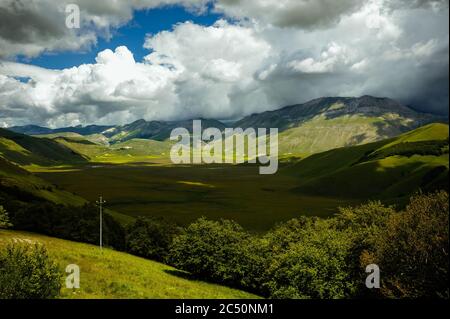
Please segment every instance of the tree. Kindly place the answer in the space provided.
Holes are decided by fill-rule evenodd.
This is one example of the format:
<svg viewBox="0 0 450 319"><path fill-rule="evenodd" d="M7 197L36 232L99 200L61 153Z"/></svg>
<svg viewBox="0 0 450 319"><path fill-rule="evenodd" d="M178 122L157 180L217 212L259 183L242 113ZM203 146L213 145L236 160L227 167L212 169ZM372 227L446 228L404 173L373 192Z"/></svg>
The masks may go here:
<svg viewBox="0 0 450 319"><path fill-rule="evenodd" d="M0 206L0 229L4 229L9 228L13 226L10 222L9 217L7 211L2 207L4 206Z"/></svg>
<svg viewBox="0 0 450 319"><path fill-rule="evenodd" d="M347 261L348 255L352 245L352 239L351 234L335 229L331 220L309 219L304 218L299 220L292 220L279 226L266 236L272 243L272 252L268 255L271 259L265 284L269 289L271 298L331 299L348 297L354 293L356 284L352 276L351 269ZM286 239L292 240L286 247Z"/></svg>
<svg viewBox="0 0 450 319"><path fill-rule="evenodd" d="M352 276L358 284L356 295L360 297L370 297L377 296L378 291L367 289L365 282L367 275L365 271L366 267L374 262L369 258L367 258L374 249L378 238L382 232L386 229L389 219L396 214L397 214L393 207L384 206L380 201L369 201L371 202L354 207L339 208L339 212L336 216L336 228L350 235L352 240L352 244L347 258L347 262L350 267L352 272Z"/></svg>
<svg viewBox="0 0 450 319"><path fill-rule="evenodd" d="M185 232L175 237L171 247L169 260L174 266L198 276L212 281L235 286L239 285L244 275L241 262L242 258L242 247L249 236L237 223L227 220L215 221L211 221L201 218L187 227Z"/></svg>
<svg viewBox="0 0 450 319"><path fill-rule="evenodd" d="M37 244L33 246L22 244L14 244L7 247L0 251L0 299L44 299L55 298L59 293L61 285L61 275L57 266L49 256L44 246Z"/></svg>
<svg viewBox="0 0 450 319"><path fill-rule="evenodd" d="M448 274L449 264L449 202L448 193L443 191L426 195L418 195L411 198L410 203L404 212L394 215L390 219L386 228L377 238L374 252L371 257L379 265L382 275L382 289L385 296L399 298L415 298L424 297L433 298L437 297L444 298L449 298Z"/></svg>
<svg viewBox="0 0 450 319"><path fill-rule="evenodd" d="M133 254L147 258L161 261L165 261L169 252L169 247L175 235L179 234L180 230L177 226L162 219L150 218L139 218L127 228L126 241L127 251Z"/></svg>

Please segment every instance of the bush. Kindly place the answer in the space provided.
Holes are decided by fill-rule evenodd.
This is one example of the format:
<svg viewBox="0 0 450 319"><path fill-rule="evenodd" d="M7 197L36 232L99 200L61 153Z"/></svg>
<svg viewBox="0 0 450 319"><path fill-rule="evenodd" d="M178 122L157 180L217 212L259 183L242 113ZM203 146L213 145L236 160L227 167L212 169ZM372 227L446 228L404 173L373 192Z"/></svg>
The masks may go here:
<svg viewBox="0 0 450 319"><path fill-rule="evenodd" d="M383 295L387 297L410 298L426 297L431 298L449 298L448 270L449 266L449 212L448 193L442 191L433 194L425 195L418 195L412 198L405 211L391 217L386 228L376 240L374 252L367 258L372 258L380 267L382 274Z"/></svg>
<svg viewBox="0 0 450 319"><path fill-rule="evenodd" d="M12 227L12 224L10 222L8 214L4 208L0 204L0 229L5 229L11 227Z"/></svg>
<svg viewBox="0 0 450 319"><path fill-rule="evenodd" d="M128 252L143 257L160 261L165 261L169 253L169 248L175 236L180 233L180 229L177 226L162 219L150 218L139 218L127 228L126 243Z"/></svg>
<svg viewBox="0 0 450 319"><path fill-rule="evenodd" d="M0 252L0 298L5 299L32 299L55 298L58 294L60 290L60 279L61 275L55 263L50 259L45 248L41 245L36 244L35 246L21 245L9 245Z"/></svg>
<svg viewBox="0 0 450 319"><path fill-rule="evenodd" d="M351 276L351 269L347 263L347 259L352 243L350 234L336 230L330 220L308 219L304 218L300 220L293 220L278 227L266 236L272 243L272 250L268 256L271 260L268 270L267 281L266 285L272 298L288 298L317 299L344 298L353 294L356 284Z"/></svg>
<svg viewBox="0 0 450 319"><path fill-rule="evenodd" d="M360 297L367 297L376 295L376 291L370 290L365 286L365 279L368 275L365 271L366 266L372 263L365 258L369 252L374 250L378 238L383 231L387 226L389 219L397 213L393 207L387 207L377 200L372 202L354 207L350 207L340 208L336 218L336 227L340 230L351 236L352 244L347 257L347 261L352 273L352 277L358 284L356 295Z"/></svg>
<svg viewBox="0 0 450 319"><path fill-rule="evenodd" d="M189 272L199 277L211 280L217 282L234 286L240 285L241 280L244 275L241 262L243 257L241 248L248 236L239 225L232 221L224 220L218 221L209 221L202 218L187 227L186 231L175 238L171 247L169 260L174 266Z"/></svg>

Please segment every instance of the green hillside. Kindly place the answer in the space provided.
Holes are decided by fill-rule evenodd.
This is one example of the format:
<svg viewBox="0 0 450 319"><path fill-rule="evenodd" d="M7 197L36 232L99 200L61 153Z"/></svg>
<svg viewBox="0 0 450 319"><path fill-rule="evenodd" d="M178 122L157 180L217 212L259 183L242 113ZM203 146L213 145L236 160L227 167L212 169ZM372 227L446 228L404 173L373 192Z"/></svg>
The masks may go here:
<svg viewBox="0 0 450 319"><path fill-rule="evenodd" d="M37 138L3 129L0 129L0 156L14 163L24 166L31 166L35 165L40 166L52 166L66 164L82 163L87 161L85 157L71 149L53 140L44 138Z"/></svg>
<svg viewBox="0 0 450 319"><path fill-rule="evenodd" d="M17 199L28 200L32 198L49 201L57 204L72 205L76 206L84 204L86 200L69 192L65 191L25 170L14 164L0 157L0 194L5 193L12 197Z"/></svg>
<svg viewBox="0 0 450 319"><path fill-rule="evenodd" d="M282 155L309 155L341 147L365 144L399 135L406 130L400 126L394 126L390 127L383 132L380 132L380 125L386 122L386 117L382 116L378 117L355 115L346 115L336 118L328 118L324 115L319 115L299 125L284 131L279 134L279 153ZM407 122L405 119L404 123L406 126Z"/></svg>
<svg viewBox="0 0 450 319"><path fill-rule="evenodd" d="M90 137L65 137L59 136L54 138L55 141L73 150L74 152L82 154L92 162L105 163L117 163L140 162L150 162L165 159L165 163L169 161L169 156L172 142L168 141L161 141L145 139L133 139L120 143L114 144L110 146L106 145L100 141Z"/></svg>
<svg viewBox="0 0 450 319"><path fill-rule="evenodd" d="M302 194L335 196L341 198L375 198L393 200L404 197L420 189L427 191L439 188L448 188L448 169L449 165L448 144L448 125L440 124L431 124L400 136L396 138L359 146L338 149L313 155L292 165L285 169L284 173L298 177L299 184L294 191Z"/></svg>
<svg viewBox="0 0 450 319"><path fill-rule="evenodd" d="M32 202L50 202L56 204L61 204L67 206L80 206L86 204L87 200L79 196L65 190L45 180L9 161L0 156L0 206L3 200L13 200L24 204ZM111 210L106 210L107 213L113 216L116 220L122 224L127 224L135 219Z"/></svg>
<svg viewBox="0 0 450 319"><path fill-rule="evenodd" d="M254 230L266 230L278 222L304 215L327 216L334 214L338 206L353 205L371 199L380 199L387 203L404 204L409 195L419 190L427 191L441 188L448 189L448 124L431 124L394 138L363 145L340 148L302 158L292 157L282 157L278 173L270 176L259 175L256 165L172 165L164 157L166 142L134 139L107 147L79 137L56 137L57 142L63 144L99 164L79 165L33 168L41 179L33 175L16 174L15 178L3 179L3 184L17 183L17 189L24 189L42 198L56 202L74 201L63 189L75 193L92 202L101 194L108 200L108 208L131 217L142 216L163 216L185 225L202 216L214 219L226 218L235 220L247 228ZM117 214L124 223L131 219ZM43 180L56 184L57 188Z"/></svg>
<svg viewBox="0 0 450 319"><path fill-rule="evenodd" d="M259 298L254 295L234 289L190 279L188 274L162 264L127 254L107 249L102 252L96 246L68 241L31 233L24 232L0 230L0 248L12 242L42 243L48 249L50 256L54 258L62 272L68 264L77 264L80 268L80 289L72 290L67 289L62 281L61 298L75 298L79 299L88 298L125 298L129 299L142 298L167 299L171 298L192 299L226 299Z"/></svg>
<svg viewBox="0 0 450 319"><path fill-rule="evenodd" d="M298 155L303 156L317 153L341 147L360 145L394 137L429 123L445 121L442 117L418 112L392 99L369 96L363 96L358 98L348 97L326 97L317 99L301 104L290 106L276 110L252 115L238 121L235 126L244 128L253 127L277 127L280 132L280 155Z"/></svg>

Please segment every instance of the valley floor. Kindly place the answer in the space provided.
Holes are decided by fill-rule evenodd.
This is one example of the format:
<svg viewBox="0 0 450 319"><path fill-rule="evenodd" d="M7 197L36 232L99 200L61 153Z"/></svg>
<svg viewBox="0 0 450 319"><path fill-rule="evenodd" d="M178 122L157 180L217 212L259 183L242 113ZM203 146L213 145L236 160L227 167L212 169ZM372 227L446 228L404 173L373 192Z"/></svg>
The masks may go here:
<svg viewBox="0 0 450 319"><path fill-rule="evenodd" d="M71 170L49 170L39 173L39 176L90 201L95 201L100 194L108 201L106 208L131 216L152 216L165 217L184 225L188 224L203 216L212 219L232 219L247 229L255 231L266 231L277 223L304 215L310 215L326 217L333 214L338 206L354 205L358 201L327 197L302 195L291 191L298 183L298 179L285 174L267 175L259 175L256 167L246 166L207 166L139 165L124 164L87 167Z"/></svg>

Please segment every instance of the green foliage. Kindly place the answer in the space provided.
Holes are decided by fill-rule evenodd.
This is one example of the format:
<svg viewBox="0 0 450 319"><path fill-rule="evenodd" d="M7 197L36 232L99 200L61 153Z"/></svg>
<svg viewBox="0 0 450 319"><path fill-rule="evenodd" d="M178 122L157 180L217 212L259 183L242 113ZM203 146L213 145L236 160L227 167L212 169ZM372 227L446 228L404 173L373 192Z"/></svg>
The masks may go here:
<svg viewBox="0 0 450 319"><path fill-rule="evenodd" d="M54 298L59 294L60 288L60 280L61 274L53 260L48 255L47 251L44 246L37 244L33 246L18 244L8 246L0 251L0 299L35 299Z"/></svg>
<svg viewBox="0 0 450 319"><path fill-rule="evenodd" d="M336 230L329 220L310 219L301 221L297 220L291 221L285 225L281 225L267 236L272 243L272 252L268 257L272 259L267 270L267 284L271 297L277 298L328 299L343 298L352 295L356 285L351 275L351 270L347 262L347 257L352 245L352 238L349 233Z"/></svg>
<svg viewBox="0 0 450 319"><path fill-rule="evenodd" d="M207 278L213 281L233 285L238 284L243 275L240 266L241 247L243 243L248 236L238 224L230 220L210 221L203 218L188 226L185 232L175 238L171 247L170 256L169 261L175 266L181 269L188 271L201 278Z"/></svg>
<svg viewBox="0 0 450 319"><path fill-rule="evenodd" d="M250 235L232 221L215 222L201 219L187 227L186 232L174 238L170 253L170 260L177 267L202 278L239 287L271 298L302 298L325 299L380 296L387 297L448 297L448 195L445 191L429 195L419 195L413 198L404 212L396 212L393 208L374 201L354 207L341 208L335 218L326 219L304 217L283 223L263 235ZM379 264L382 272L382 290L370 290L365 287L365 267L373 263Z"/></svg>
<svg viewBox="0 0 450 319"><path fill-rule="evenodd" d="M230 221L215 222L201 219L188 227L185 233L175 238L172 246L170 259L175 266L192 273L200 277L227 284L237 286L275 298L343 298L352 292L354 284L350 277L350 272L345 259L351 246L350 236L331 228L329 221L311 219L293 220L276 228L263 237L253 237L246 233L236 224Z"/></svg>
<svg viewBox="0 0 450 319"><path fill-rule="evenodd" d="M4 207L0 205L0 229L4 229L9 228L13 226L10 222L9 217L7 212L4 208Z"/></svg>
<svg viewBox="0 0 450 319"><path fill-rule="evenodd" d="M386 228L380 234L377 238L373 255L369 257L379 264L383 275L383 294L388 297L404 297L408 298L431 297L449 298L448 272L449 266L449 203L448 193L442 191L432 194L414 196L404 212L391 216Z"/></svg>
<svg viewBox="0 0 450 319"><path fill-rule="evenodd" d="M66 288L63 283L58 298L83 299L192 299L227 299L258 298L258 296L234 289L193 279L190 275L163 264L106 248L100 252L98 246L59 239L38 234L13 230L1 230L0 235L0 250L7 247L13 240L39 242L47 248L49 255L59 265L60 269L65 269L69 263L76 263L81 269L81 283L79 289ZM8 318L8 314L2 317Z"/></svg>
<svg viewBox="0 0 450 319"><path fill-rule="evenodd" d="M364 258L368 251L373 251L375 248L375 244L380 234L386 227L389 218L396 213L394 207L388 207L377 201L371 201L365 204L354 207L348 207L340 208L335 220L337 229L341 230L352 237L352 244L348 252L347 261L352 273L352 276L358 284L356 294L360 296L370 295L372 293L365 287L365 278L367 275L364 270L368 264Z"/></svg>
<svg viewBox="0 0 450 319"><path fill-rule="evenodd" d="M71 240L95 244L99 244L99 215L98 208L92 205L87 205L80 207L75 207L59 205L47 202L40 203L38 202L20 208L10 215L16 229L31 231ZM107 214L103 215L103 244L121 250L125 248L125 232L122 226Z"/></svg>
<svg viewBox="0 0 450 319"><path fill-rule="evenodd" d="M164 261L168 255L169 247L174 237L181 231L177 226L162 219L154 218L138 218L134 223L128 226L127 230L126 239L127 251L135 255L160 261Z"/></svg>

